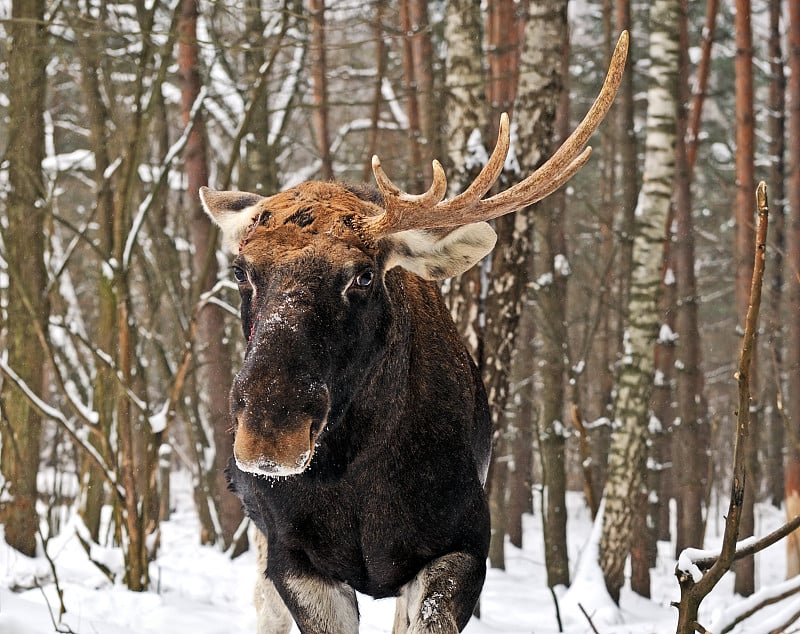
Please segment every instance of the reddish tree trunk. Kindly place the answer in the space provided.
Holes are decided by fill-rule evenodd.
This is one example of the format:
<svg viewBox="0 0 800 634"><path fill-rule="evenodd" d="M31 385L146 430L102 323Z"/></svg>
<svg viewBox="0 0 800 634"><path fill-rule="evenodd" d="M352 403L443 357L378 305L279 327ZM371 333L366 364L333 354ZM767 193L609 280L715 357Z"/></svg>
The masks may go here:
<svg viewBox="0 0 800 634"><path fill-rule="evenodd" d="M408 158L408 191L423 191L425 186L423 154L419 139L422 135L420 108L417 91L417 79L415 74L418 68L415 64L412 25L412 10L410 4L416 0L400 0L400 16L401 28L404 35L402 56L404 79L406 94L406 113L408 120L409 153Z"/></svg>
<svg viewBox="0 0 800 634"><path fill-rule="evenodd" d="M735 304L737 320L743 323L749 302L750 288L753 270L753 245L756 241L753 221L755 206L753 85L753 55L750 0L736 0L735 24L736 38L735 72L736 76L736 180L737 190L735 210L736 225L734 250L735 272ZM740 538L752 537L754 529L754 499L758 484L757 471L758 424L754 421L747 442L747 477L740 529ZM747 557L736 563L735 591L744 597L754 593L754 557ZM750 390L752 395L757 395L759 387L757 358L753 357L750 379ZM752 409L755 415L754 401Z"/></svg>
<svg viewBox="0 0 800 634"><path fill-rule="evenodd" d="M232 374L230 352L219 334L225 331L225 316L220 308L210 304L203 308L199 317L196 350L198 361L198 379L203 387L200 393L206 396L200 415L208 417L213 433L214 452L213 473L209 475L209 487L220 525L207 522L203 529L203 540L207 542L218 541L225 549L231 545L236 531L243 518L240 501L228 490L224 470L232 453L232 436L230 432L228 393ZM200 278L198 288L201 293L208 290L215 284L218 274L216 259L207 257L215 249L211 224L202 210L199 198L199 187L208 184L207 150L205 136L205 128L201 114L197 118L184 150L184 161L187 180L187 207L192 211L190 216L192 239L194 246L193 273ZM185 126L189 121L190 113L201 88L198 60L197 32L198 0L182 0L180 21L179 64L182 81L182 117ZM247 549L245 542L237 545L238 550ZM206 504L207 500L199 500L199 504ZM200 514L210 520L206 513Z"/></svg>
<svg viewBox="0 0 800 634"><path fill-rule="evenodd" d="M492 540L489 556L492 567L504 568L503 546L506 532L507 453L508 455L506 408L509 391L511 359L515 345L523 294L527 283L527 263L530 250L530 236L524 211L498 218L495 223L499 244L508 245L506 249L496 251L492 256L492 267L486 303L486 320L483 374L489 396L494 428L493 458L490 466L487 488L492 519ZM496 138L496 127L501 110L511 113L516 95L519 59L519 28L513 0L493 0L489 5L487 28L487 40L489 64L488 99L492 113L490 120L493 129L488 138ZM499 185L504 186L507 182L502 174Z"/></svg>
<svg viewBox="0 0 800 634"><path fill-rule="evenodd" d="M328 109L327 66L325 42L325 0L310 0L311 21L312 81L314 135L321 162L320 175L321 179L329 180L334 178L332 159L330 151L330 141Z"/></svg>
<svg viewBox="0 0 800 634"><path fill-rule="evenodd" d="M790 213L786 239L788 247L788 315L794 316L789 322L788 342L786 363L788 381L787 390L789 417L793 442L789 443L786 472L786 507L789 518L800 514L800 447L797 439L800 438L800 319L795 318L800 314L800 81L789 81L788 139L789 173L788 187ZM789 2L788 49L790 76L800 78L800 2ZM800 531L796 531L787 539L787 576L800 575Z"/></svg>
<svg viewBox="0 0 800 634"><path fill-rule="evenodd" d="M718 11L718 0L706 0L706 11L705 26L702 32L700 60L697 67L694 93L692 97L692 103L687 124L686 141L686 162L690 180L691 180L696 160L698 140L702 111L707 89L711 63L711 51L716 29L716 19Z"/></svg>

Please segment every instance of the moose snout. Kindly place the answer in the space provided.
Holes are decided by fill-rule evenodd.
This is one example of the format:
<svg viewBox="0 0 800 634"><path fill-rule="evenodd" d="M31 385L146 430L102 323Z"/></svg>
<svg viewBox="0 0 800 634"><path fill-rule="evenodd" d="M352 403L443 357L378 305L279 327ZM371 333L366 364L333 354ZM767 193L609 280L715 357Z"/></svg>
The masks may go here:
<svg viewBox="0 0 800 634"><path fill-rule="evenodd" d="M327 388L307 388L300 391L305 398L300 399L298 394L290 394L291 398L279 407L265 399L261 402L250 403L232 393L233 414L235 423L234 457L240 470L258 475L273 476L286 476L302 473L311 463L317 441L326 424L330 401Z"/></svg>

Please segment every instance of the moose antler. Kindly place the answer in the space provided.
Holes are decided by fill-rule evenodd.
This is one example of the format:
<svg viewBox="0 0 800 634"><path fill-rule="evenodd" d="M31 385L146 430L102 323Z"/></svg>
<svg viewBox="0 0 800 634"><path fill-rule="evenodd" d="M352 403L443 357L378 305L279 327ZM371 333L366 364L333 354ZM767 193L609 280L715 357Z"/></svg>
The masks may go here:
<svg viewBox="0 0 800 634"><path fill-rule="evenodd" d="M372 165L377 185L384 198L384 213L362 219L363 229L374 238L411 229L430 229L454 227L476 222L490 220L525 207L543 199L563 185L588 161L592 148L585 145L609 110L620 84L627 56L629 34L624 30L619 38L601 91L582 121L546 162L520 183L487 199L482 199L501 173L510 144L508 115L504 112L501 117L497 144L487 163L470 186L462 193L451 199L443 200L447 186L446 176L440 162L433 160L433 181L428 191L419 195L411 195L399 189L386 175L377 156L373 156Z"/></svg>

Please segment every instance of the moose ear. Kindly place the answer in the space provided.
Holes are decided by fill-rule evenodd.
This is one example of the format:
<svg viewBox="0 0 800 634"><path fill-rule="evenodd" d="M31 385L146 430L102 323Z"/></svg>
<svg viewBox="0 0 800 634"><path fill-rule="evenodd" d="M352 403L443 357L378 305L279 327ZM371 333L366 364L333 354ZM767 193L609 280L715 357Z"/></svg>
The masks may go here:
<svg viewBox="0 0 800 634"><path fill-rule="evenodd" d="M390 247L386 269L400 266L428 280L441 280L461 274L478 262L494 248L497 238L496 234L487 222L477 222L458 227L454 229L416 229L399 232L386 237Z"/></svg>
<svg viewBox="0 0 800 634"><path fill-rule="evenodd" d="M237 191L219 191L201 187L199 191L200 200L205 211L220 229L223 235L223 244L232 251L236 252L240 241L247 230L261 211L259 204L265 197L250 193Z"/></svg>

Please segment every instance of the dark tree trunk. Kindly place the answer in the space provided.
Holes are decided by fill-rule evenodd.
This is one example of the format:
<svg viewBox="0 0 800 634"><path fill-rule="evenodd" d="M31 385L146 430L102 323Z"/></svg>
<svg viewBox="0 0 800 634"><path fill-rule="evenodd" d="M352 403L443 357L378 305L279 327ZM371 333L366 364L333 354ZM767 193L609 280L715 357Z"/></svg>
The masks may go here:
<svg viewBox="0 0 800 634"><path fill-rule="evenodd" d="M800 319L789 319L787 355L786 359L788 412L791 429L790 437L794 439L788 446L785 481L786 511L789 518L800 514L800 445L797 441L800 436ZM789 84L788 115L788 197L790 210L789 221L786 234L788 270L794 272L800 271L800 82L792 80ZM789 71L791 77L800 77L800 3L789 2L788 45ZM800 531L796 531L787 538L787 578L800 573ZM788 315L800 316L800 278L795 274L788 277Z"/></svg>
<svg viewBox="0 0 800 634"><path fill-rule="evenodd" d="M541 386L538 395L540 414L538 424L543 486L542 515L548 586L568 585L570 581L566 533L565 406L565 378L568 368L567 303L567 284L570 272L565 233L566 196L562 188L540 204L542 220L538 230L540 249L536 269L543 283L535 285L538 323L539 359ZM568 36L566 0L550 0L531 5L525 32L525 45L520 66L520 82L517 106L520 114L519 139L525 154L520 153L522 172L529 173L543 157L549 156L553 147L569 133L568 97L565 87L570 48ZM530 425L533 421L519 421L517 426ZM523 346L520 354L530 356ZM534 112L540 115L534 122Z"/></svg>
<svg viewBox="0 0 800 634"><path fill-rule="evenodd" d="M516 345L517 330L527 279L528 264L531 251L531 231L532 215L525 210L515 214L503 216L495 221L495 228L501 248L494 250L486 303L486 321L483 372L492 413L494 432L493 453L487 485L492 523L492 540L489 556L491 567L504 568L503 544L506 536L509 435L509 421L506 416L509 394L512 358ZM489 56L488 100L492 111L491 118L492 132L489 138L496 138L496 128L500 112L505 111L511 114L516 97L519 60L519 37L520 29L514 3L509 0L494 0L490 3L487 19L487 37ZM501 188L508 184L509 175L501 175L500 182Z"/></svg>
<svg viewBox="0 0 800 634"><path fill-rule="evenodd" d="M784 211L785 183L785 109L786 89L785 64L782 47L781 22L783 0L770 0L770 13L769 57L770 61L769 116L770 169L769 173L770 221L770 232L774 246L769 252L772 257L769 265L770 277L768 281L767 301L768 309L764 371L764 382L765 428L768 434L765 470L766 488L772 504L779 509L784 501L785 481L784 464L786 440L781 381L784 358L785 333L781 311L783 301L785 233Z"/></svg>
<svg viewBox="0 0 800 634"><path fill-rule="evenodd" d="M35 323L46 332L49 313L44 255L46 242L44 231L48 206L42 166L45 150L44 116L46 88L47 44L43 0L13 0L11 19L5 26L9 35L8 48L9 99L8 126L9 135L5 158L8 163L7 224L2 231L9 276L6 313L7 362L30 387L41 393L45 376L45 356ZM2 472L6 487L0 507L0 523L5 524L5 542L27 556L35 557L39 522L36 507L42 419L30 405L24 395L8 382L4 382L0 396L0 439Z"/></svg>
<svg viewBox="0 0 800 634"><path fill-rule="evenodd" d="M705 477L708 471L708 433L703 410L703 378L701 370L701 346L698 322L698 302L695 275L695 246L692 214L691 177L687 156L686 130L687 126L687 114L685 106L689 100L688 22L687 1L683 0L682 4L678 130L676 145L676 175L674 197L676 236L673 249L678 301L675 306L676 314L677 349L676 362L677 417L680 423L673 429L674 440L673 449L674 463L680 466L675 471L677 514L676 552L680 553L686 547L702 548L704 532L703 509L706 487Z"/></svg>
<svg viewBox="0 0 800 634"><path fill-rule="evenodd" d="M100 254L107 260L112 259L114 203L112 188L106 173L111 162L108 151L111 146L108 124L110 117L101 94L99 71L100 38L90 30L87 22L85 36L77 39L81 70L81 87L88 111L89 141L95 158L94 181L99 184L95 202L98 228L96 240ZM101 514L106 500L104 479L97 466L85 455L82 466L82 490L80 513L94 541L100 541ZM97 289L98 316L95 337L98 348L110 356L116 347L116 303L112 280L107 276L101 276ZM99 425L102 430L102 438L111 438L115 408L116 380L113 369L100 364L97 368L94 386L94 407L99 415ZM108 445L92 435L89 440L106 460L113 462Z"/></svg>

